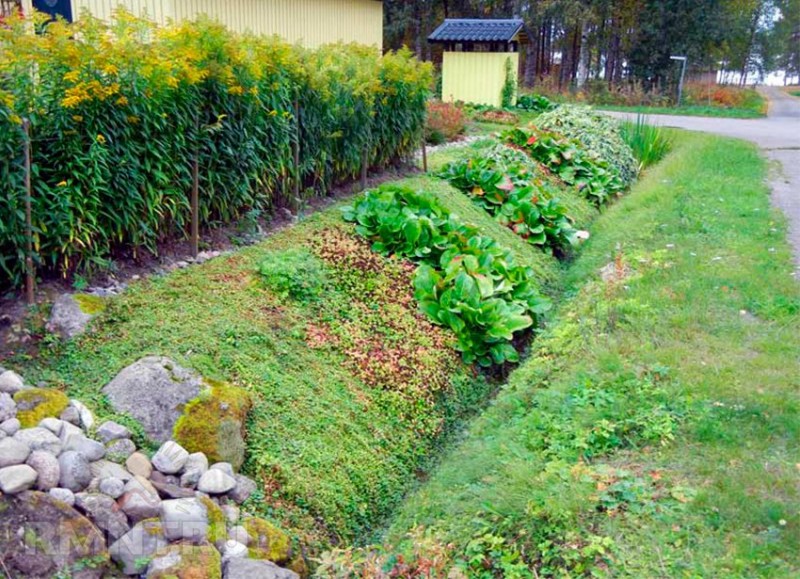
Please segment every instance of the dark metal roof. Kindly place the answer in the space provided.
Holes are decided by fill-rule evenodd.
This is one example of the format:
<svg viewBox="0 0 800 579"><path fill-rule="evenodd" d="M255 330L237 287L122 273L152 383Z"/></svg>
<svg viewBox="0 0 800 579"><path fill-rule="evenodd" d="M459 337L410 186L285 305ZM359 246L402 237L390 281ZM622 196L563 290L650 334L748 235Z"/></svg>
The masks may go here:
<svg viewBox="0 0 800 579"><path fill-rule="evenodd" d="M428 42L511 42L524 26L524 22L520 19L446 19L428 38Z"/></svg>

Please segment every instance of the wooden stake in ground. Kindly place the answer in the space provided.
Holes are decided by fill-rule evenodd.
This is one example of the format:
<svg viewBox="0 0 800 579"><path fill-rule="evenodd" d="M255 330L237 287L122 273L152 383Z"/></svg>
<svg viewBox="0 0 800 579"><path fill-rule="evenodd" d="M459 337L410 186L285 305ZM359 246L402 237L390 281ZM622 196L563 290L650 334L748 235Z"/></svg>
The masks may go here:
<svg viewBox="0 0 800 579"><path fill-rule="evenodd" d="M24 146L25 198L25 208L26 262L26 300L29 305L35 304L35 276L33 254L32 202L32 182L31 178L32 164L32 157L30 131L30 121L24 118L22 126L25 138Z"/></svg>
<svg viewBox="0 0 800 579"><path fill-rule="evenodd" d="M191 203L191 229L190 234L191 254L195 259L199 253L199 223L200 219L199 212L199 150L200 152L199 142L200 137L199 130L199 118L196 122L196 139L192 169L192 187L190 205Z"/></svg>
<svg viewBox="0 0 800 579"><path fill-rule="evenodd" d="M428 170L427 154L426 141L424 137L423 136L422 143L422 160L423 170L426 174Z"/></svg>
<svg viewBox="0 0 800 579"><path fill-rule="evenodd" d="M294 103L294 108L296 132L296 139L293 145L294 171L294 202L299 204L300 194L300 180L301 176L300 171L300 115L299 104L296 99Z"/></svg>
<svg viewBox="0 0 800 579"><path fill-rule="evenodd" d="M362 160L361 175L361 189L362 191L367 189L368 170L369 160L369 148L368 144L365 144L363 152Z"/></svg>

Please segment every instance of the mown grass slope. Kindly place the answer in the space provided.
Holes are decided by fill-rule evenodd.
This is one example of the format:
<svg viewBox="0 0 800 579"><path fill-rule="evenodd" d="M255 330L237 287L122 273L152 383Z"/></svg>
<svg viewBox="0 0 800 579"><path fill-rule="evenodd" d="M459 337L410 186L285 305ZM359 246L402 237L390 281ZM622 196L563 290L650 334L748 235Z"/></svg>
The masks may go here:
<svg viewBox="0 0 800 579"><path fill-rule="evenodd" d="M163 354L216 380L225 380L248 390L255 399L248 426L246 470L257 478L264 490L250 506L295 530L306 544L328 544L370 536L426 467L452 426L484 405L495 386L459 358L451 333L430 323L413 300L412 263L380 256L341 218L340 203L277 233L261 243L198 266L133 283L123 296L113 299L87 336L43 350L42 359L16 363L29 381L44 380L92 404L101 416L112 414L100 391L125 366L144 356ZM555 258L524 242L438 178L420 176L397 183L435 193L445 206L513 250L520 263L533 266L543 288L552 290L559 275Z"/></svg>
<svg viewBox="0 0 800 579"><path fill-rule="evenodd" d="M556 319L492 406L472 423L465 441L449 454L430 480L403 504L388 534L388 544L411 548L405 533L418 525L426 526L436 542L454 544L445 550L471 576L530 577L600 575L644 577L788 577L800 574L800 527L798 473L800 462L800 289L793 277L783 218L770 208L763 161L750 144L706 136L675 134L675 151L594 223L592 240L564 277L569 300L559 308Z"/></svg>

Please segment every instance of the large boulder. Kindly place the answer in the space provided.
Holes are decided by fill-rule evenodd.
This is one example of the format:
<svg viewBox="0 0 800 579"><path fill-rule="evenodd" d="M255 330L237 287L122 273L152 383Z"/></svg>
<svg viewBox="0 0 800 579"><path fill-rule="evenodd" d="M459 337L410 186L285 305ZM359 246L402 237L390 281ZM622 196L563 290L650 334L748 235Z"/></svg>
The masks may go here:
<svg viewBox="0 0 800 579"><path fill-rule="evenodd" d="M46 327L47 331L58 335L65 339L69 339L82 334L93 317L105 309L105 302L101 297L85 294L63 294L56 299L52 306L50 318Z"/></svg>
<svg viewBox="0 0 800 579"><path fill-rule="evenodd" d="M174 439L191 452L203 452L211 462L227 462L232 464L234 469L239 470L244 462L245 454L245 428L247 415L251 407L251 399L245 390L228 384L206 380L210 387L203 392L186 406L184 413L175 426Z"/></svg>
<svg viewBox="0 0 800 579"><path fill-rule="evenodd" d="M53 389L33 388L18 391L14 396L14 400L17 406L17 416L23 428L37 427L44 418L57 417L69 406L69 400L64 393Z"/></svg>
<svg viewBox="0 0 800 579"><path fill-rule="evenodd" d="M117 412L126 413L136 419L142 426L148 437L157 442L165 442L171 438L176 423L180 417L187 403L197 397L203 388L202 378L196 373L182 367L165 357L146 357L125 368L109 383L102 389L111 405Z"/></svg>
<svg viewBox="0 0 800 579"><path fill-rule="evenodd" d="M89 520L64 503L44 493L28 491L15 496L0 496L0 556L4 573L12 577L44 577L67 576L77 579L100 579L108 569L108 557L104 537ZM88 560L93 565L85 565Z"/></svg>

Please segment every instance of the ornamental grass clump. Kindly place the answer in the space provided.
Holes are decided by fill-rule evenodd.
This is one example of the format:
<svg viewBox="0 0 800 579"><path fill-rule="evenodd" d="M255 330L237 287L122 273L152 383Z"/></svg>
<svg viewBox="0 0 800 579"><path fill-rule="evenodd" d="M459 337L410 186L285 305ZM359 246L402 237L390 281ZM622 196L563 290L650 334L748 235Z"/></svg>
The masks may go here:
<svg viewBox="0 0 800 579"><path fill-rule="evenodd" d="M184 233L190 218L189 198L195 161L199 168L201 225L229 222L253 210L268 211L281 204L294 202L287 193L299 179L300 190L324 195L334 185L359 175L365 158L371 167L382 167L415 151L423 135L426 103L432 81L431 68L416 61L407 50L381 56L374 48L339 44L310 51L272 38L239 35L206 18L161 27L118 9L111 24L86 16L76 23L52 22L39 35L27 35L27 23L18 15L7 17L0 35L0 287L19 284L25 252L22 118L30 118L33 156L33 220L35 259L39 268L68 275L84 264L103 263L121 252L156 251L158 241Z"/></svg>

